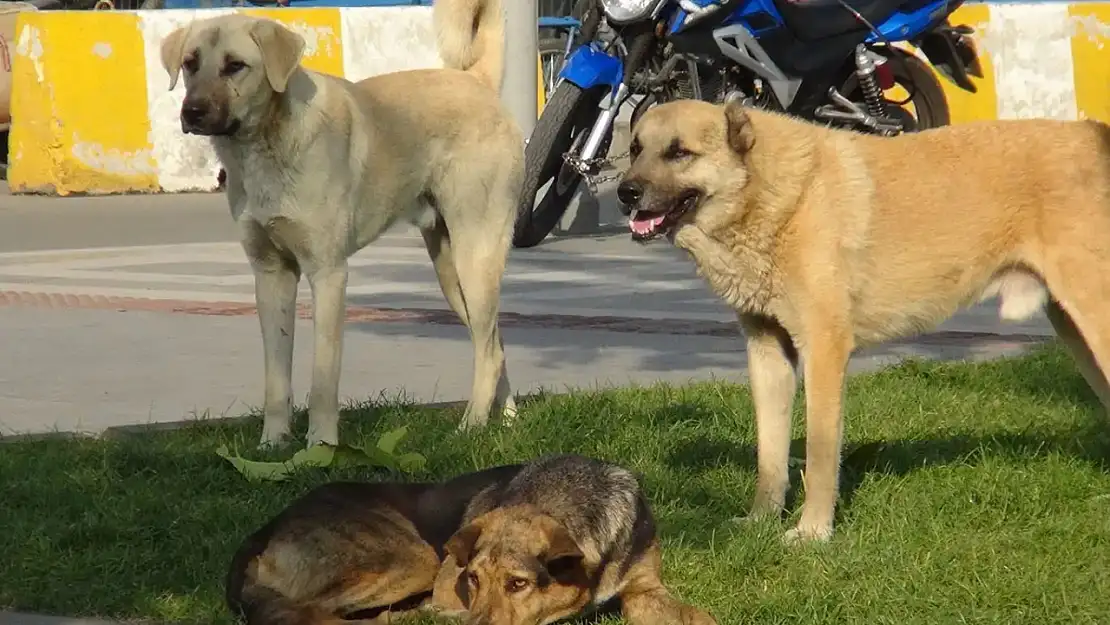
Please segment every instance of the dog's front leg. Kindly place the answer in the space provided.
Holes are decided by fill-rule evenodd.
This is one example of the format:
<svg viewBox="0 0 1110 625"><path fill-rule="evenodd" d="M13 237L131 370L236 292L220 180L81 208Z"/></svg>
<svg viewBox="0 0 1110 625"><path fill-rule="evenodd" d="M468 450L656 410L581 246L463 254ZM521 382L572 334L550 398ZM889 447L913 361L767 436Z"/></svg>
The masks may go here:
<svg viewBox="0 0 1110 625"><path fill-rule="evenodd" d="M757 456L758 472L756 492L749 519L779 517L784 509L789 483L789 456L792 407L796 389L797 352L787 332L774 320L763 317L741 315L740 323L747 339L749 381L755 406L757 437Z"/></svg>
<svg viewBox="0 0 1110 625"><path fill-rule="evenodd" d="M805 496L801 518L796 527L788 531L785 537L786 542L825 541L832 537L835 508L838 494L842 428L842 402L847 365L852 349L852 336L845 324L833 324L827 322L806 332L806 344L803 349L806 403L806 463L803 479Z"/></svg>
<svg viewBox="0 0 1110 625"><path fill-rule="evenodd" d="M346 260L332 265L315 267L306 274L311 286L313 299L314 351L313 371L309 401L309 423L307 435L307 446L322 444L338 445L339 404L338 389L343 347L343 326L345 319L345 298L348 275Z"/></svg>
<svg viewBox="0 0 1110 625"><path fill-rule="evenodd" d="M259 447L270 447L283 443L290 433L292 412L292 370L297 288L300 277L299 267L294 259L279 252L263 231L251 221L243 225L244 231L243 245L254 273L256 303L262 336L264 356L264 422Z"/></svg>

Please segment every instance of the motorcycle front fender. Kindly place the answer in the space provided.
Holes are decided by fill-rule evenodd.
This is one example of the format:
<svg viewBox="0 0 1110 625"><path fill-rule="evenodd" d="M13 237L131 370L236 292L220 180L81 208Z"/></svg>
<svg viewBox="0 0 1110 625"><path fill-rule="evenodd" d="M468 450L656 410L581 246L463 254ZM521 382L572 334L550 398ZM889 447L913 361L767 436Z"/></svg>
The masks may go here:
<svg viewBox="0 0 1110 625"><path fill-rule="evenodd" d="M559 74L560 78L567 81L584 90L588 90L600 86L608 86L611 92L615 91L622 81L624 72L623 63L621 59L600 49L597 41L579 47L569 56Z"/></svg>

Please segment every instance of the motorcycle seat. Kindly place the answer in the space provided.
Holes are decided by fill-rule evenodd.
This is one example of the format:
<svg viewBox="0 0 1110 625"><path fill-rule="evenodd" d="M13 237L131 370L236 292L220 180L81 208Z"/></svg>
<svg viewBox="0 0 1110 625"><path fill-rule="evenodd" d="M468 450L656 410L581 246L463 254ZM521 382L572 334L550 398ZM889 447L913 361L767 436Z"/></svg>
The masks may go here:
<svg viewBox="0 0 1110 625"><path fill-rule="evenodd" d="M828 38L854 31L865 31L866 27L860 22L836 0L773 0L787 25L799 39L810 41ZM845 0L847 4L875 26L894 14L900 6L906 4L908 0Z"/></svg>

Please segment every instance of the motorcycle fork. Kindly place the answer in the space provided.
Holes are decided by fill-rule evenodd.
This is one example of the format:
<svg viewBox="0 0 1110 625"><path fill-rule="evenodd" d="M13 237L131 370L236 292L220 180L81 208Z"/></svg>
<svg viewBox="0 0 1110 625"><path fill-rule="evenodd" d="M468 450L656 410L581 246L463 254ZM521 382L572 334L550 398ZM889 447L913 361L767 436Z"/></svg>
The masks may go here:
<svg viewBox="0 0 1110 625"><path fill-rule="evenodd" d="M631 94L628 84L635 72L645 61L655 45L657 25L651 22L632 27L615 41L621 50L621 56L624 60L624 78L601 104L602 110L595 121L577 156L569 153L565 158L566 162L584 176L591 174L600 164L597 154L607 135L610 131L622 105L627 101Z"/></svg>
<svg viewBox="0 0 1110 625"><path fill-rule="evenodd" d="M608 98L602 101L603 108L594 123L581 149L577 155L568 155L567 162L580 173L584 175L592 172L596 155L610 130L622 105L629 97L630 91L625 83L621 82Z"/></svg>
<svg viewBox="0 0 1110 625"><path fill-rule="evenodd" d="M611 94L609 98L601 101L602 110L577 156L572 156L575 162L570 163L581 173L586 173L614 122L622 106L631 97L631 92L626 83L622 81ZM668 58L658 73L648 83L655 86L663 84L670 76L677 64L683 61L687 63L695 94L700 98L701 86L695 60L677 54Z"/></svg>
<svg viewBox="0 0 1110 625"><path fill-rule="evenodd" d="M587 162L592 160L597 153L598 148L601 148L606 135L616 119L622 105L628 98L628 86L623 82L618 84L612 95L608 100L608 104L594 122L594 128L589 129L589 134L582 148L582 152L578 152L578 158Z"/></svg>

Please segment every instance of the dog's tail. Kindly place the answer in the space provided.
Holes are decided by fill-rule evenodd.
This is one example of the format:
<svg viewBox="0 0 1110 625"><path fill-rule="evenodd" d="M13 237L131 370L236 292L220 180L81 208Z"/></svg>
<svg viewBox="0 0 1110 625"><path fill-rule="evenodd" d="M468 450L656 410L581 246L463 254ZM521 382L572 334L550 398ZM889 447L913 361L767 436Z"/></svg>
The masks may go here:
<svg viewBox="0 0 1110 625"><path fill-rule="evenodd" d="M445 67L465 71L473 75L496 91L500 92L504 60L504 25L502 13L502 0L435 0L433 4L433 19L439 51Z"/></svg>
<svg viewBox="0 0 1110 625"><path fill-rule="evenodd" d="M245 625L345 625L343 620L339 616L312 605L294 601L279 591L251 583L242 589L242 594L233 602L229 601L229 605L234 613L241 617Z"/></svg>
<svg viewBox="0 0 1110 625"><path fill-rule="evenodd" d="M233 557L225 581L225 599L232 613L241 618L246 625L344 625L342 619L315 606L295 601L283 592L260 583L257 577L257 557L265 548L271 536L272 523L248 538Z"/></svg>

